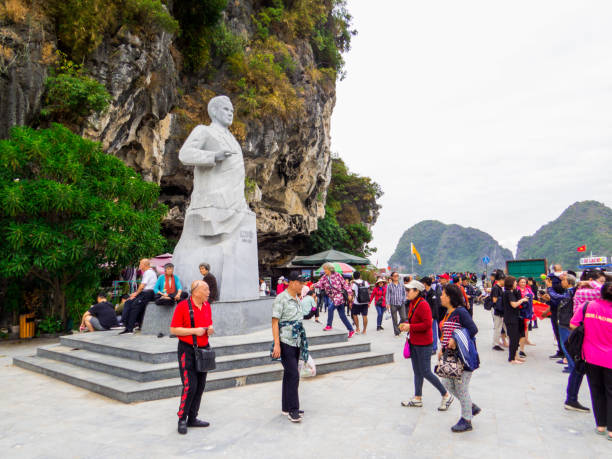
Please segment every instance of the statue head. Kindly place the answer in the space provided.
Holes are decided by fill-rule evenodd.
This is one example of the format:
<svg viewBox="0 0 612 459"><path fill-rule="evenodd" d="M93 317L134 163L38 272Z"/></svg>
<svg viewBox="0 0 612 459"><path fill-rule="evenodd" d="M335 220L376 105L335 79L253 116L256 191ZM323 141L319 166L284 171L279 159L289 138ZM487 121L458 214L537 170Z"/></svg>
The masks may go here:
<svg viewBox="0 0 612 459"><path fill-rule="evenodd" d="M230 99L226 96L215 96L209 101L207 109L208 109L208 113L212 121L222 125L227 128L232 124L234 110Z"/></svg>

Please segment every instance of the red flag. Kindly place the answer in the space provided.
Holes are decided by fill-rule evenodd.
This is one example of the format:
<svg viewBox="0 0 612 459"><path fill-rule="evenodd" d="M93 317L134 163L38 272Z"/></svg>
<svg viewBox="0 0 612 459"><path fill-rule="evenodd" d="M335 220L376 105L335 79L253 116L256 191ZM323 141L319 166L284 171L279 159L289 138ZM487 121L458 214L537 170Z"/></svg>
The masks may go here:
<svg viewBox="0 0 612 459"><path fill-rule="evenodd" d="M575 250L578 252L585 252L586 250L586 245L583 245L579 247Z"/></svg>

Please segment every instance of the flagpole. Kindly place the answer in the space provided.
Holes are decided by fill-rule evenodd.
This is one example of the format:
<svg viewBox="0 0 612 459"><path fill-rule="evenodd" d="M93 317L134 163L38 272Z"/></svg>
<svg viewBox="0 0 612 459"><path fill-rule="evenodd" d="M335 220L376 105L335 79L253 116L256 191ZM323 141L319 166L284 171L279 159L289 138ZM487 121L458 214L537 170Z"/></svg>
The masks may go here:
<svg viewBox="0 0 612 459"><path fill-rule="evenodd" d="M413 243L411 242L411 276L414 272L414 252Z"/></svg>

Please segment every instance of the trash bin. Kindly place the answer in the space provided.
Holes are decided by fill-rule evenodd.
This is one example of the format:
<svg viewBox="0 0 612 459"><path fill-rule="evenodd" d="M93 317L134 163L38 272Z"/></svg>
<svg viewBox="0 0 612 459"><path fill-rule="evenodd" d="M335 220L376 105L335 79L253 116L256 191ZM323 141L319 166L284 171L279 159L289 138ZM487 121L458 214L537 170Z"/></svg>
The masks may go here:
<svg viewBox="0 0 612 459"><path fill-rule="evenodd" d="M24 314L20 315L20 321L19 334L20 338L33 338L35 334L35 313L30 313L28 314Z"/></svg>

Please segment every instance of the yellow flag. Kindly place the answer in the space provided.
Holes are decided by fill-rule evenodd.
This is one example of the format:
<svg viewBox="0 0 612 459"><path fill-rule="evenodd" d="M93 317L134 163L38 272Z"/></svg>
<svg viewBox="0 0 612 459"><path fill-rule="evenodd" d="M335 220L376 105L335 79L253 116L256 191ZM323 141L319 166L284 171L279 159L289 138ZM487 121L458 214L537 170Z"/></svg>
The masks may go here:
<svg viewBox="0 0 612 459"><path fill-rule="evenodd" d="M414 254L417 260L419 265L421 265L421 257L419 253L415 247L414 244L411 243L411 253Z"/></svg>

